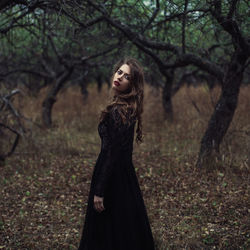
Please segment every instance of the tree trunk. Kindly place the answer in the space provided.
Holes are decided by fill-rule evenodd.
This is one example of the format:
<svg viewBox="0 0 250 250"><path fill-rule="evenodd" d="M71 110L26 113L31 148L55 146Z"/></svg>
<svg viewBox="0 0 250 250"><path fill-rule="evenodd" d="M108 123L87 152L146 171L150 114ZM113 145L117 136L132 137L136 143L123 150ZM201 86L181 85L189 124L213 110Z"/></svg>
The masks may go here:
<svg viewBox="0 0 250 250"><path fill-rule="evenodd" d="M208 124L208 127L201 141L201 145L197 163L197 167L204 167L202 166L212 167L213 161L214 160L213 155L219 155L219 147L222 140L228 129L233 118L234 113L236 109L238 100L238 96L243 76L244 69L244 65L247 59L243 52L236 51L232 59L224 78L221 95L217 103L213 114L212 115Z"/></svg>
<svg viewBox="0 0 250 250"><path fill-rule="evenodd" d="M56 80L55 84L53 84L49 90L47 95L42 105L42 116L43 122L46 127L50 127L52 124L52 120L51 115L53 106L56 101L56 96L67 80L70 76L73 71L73 67L71 67L60 75Z"/></svg>
<svg viewBox="0 0 250 250"><path fill-rule="evenodd" d="M98 93L100 93L102 89L102 76L99 74L96 79L97 81L97 87Z"/></svg>
<svg viewBox="0 0 250 250"><path fill-rule="evenodd" d="M166 75L166 82L163 89L162 98L163 105L164 111L164 115L165 119L166 119L171 122L172 120L173 122L173 115L172 98L172 89L174 77L174 72L171 72Z"/></svg>
<svg viewBox="0 0 250 250"><path fill-rule="evenodd" d="M87 85L89 80L86 78L84 78L80 85L81 89L82 98L84 106L86 103L87 105L88 96L89 94L87 89Z"/></svg>

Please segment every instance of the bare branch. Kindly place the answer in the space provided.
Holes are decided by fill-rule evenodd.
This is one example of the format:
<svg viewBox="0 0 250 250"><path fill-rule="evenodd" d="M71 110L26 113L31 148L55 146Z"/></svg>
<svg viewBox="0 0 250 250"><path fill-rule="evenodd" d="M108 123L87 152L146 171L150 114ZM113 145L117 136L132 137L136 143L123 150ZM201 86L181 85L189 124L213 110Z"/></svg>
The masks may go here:
<svg viewBox="0 0 250 250"><path fill-rule="evenodd" d="M102 16L98 17L88 21L89 22L84 23L80 20L79 20L74 16L69 13L64 9L62 9L62 12L67 16L73 20L75 22L81 26L81 27L86 28L87 28L99 22L103 21L104 17Z"/></svg>
<svg viewBox="0 0 250 250"><path fill-rule="evenodd" d="M16 137L11 149L8 153L4 155L0 155L0 160L2 160L2 161L7 157L8 157L13 153L15 149L18 144L20 135L19 132L8 126L2 123L0 123L0 126L5 128L9 130L13 133L16 134Z"/></svg>
<svg viewBox="0 0 250 250"><path fill-rule="evenodd" d="M103 14L105 18L110 24L118 29L122 32L138 47L153 58L157 63L160 67L161 72L164 74L166 73L165 70L169 69L176 67L183 67L192 64L214 75L220 80L223 78L223 71L219 67L207 60L193 54L180 54L181 48L168 43L161 43L148 40L142 35L134 32L130 29L130 27L125 24L120 22L119 20L113 19L105 14L108 12L104 8L99 6L92 2L93 1L88 0L88 3L91 5ZM172 64L166 64L154 53L147 48L169 51L176 54L177 56L176 62Z"/></svg>
<svg viewBox="0 0 250 250"><path fill-rule="evenodd" d="M222 27L226 31L232 36L232 40L235 47L236 49L239 45L243 51L248 55L250 55L250 45L248 41L242 36L242 32L240 30L236 21L232 18L226 18L222 15L221 10L221 1L219 0L214 0L214 6L211 6L210 11L211 13ZM233 12L235 12L236 2L232 4L229 13L229 17L233 15Z"/></svg>
<svg viewBox="0 0 250 250"><path fill-rule="evenodd" d="M161 24L165 23L169 21L172 21L176 19L178 19L178 20L183 17L184 13L185 12L180 12L182 13L176 13L171 15L165 16L166 17L162 20L157 22L157 25L163 25ZM186 15L190 13L195 13L202 12L203 14L209 12L209 9L197 8L198 9L194 9L188 10L186 11Z"/></svg>
<svg viewBox="0 0 250 250"><path fill-rule="evenodd" d="M153 13L147 24L145 26L141 32L142 35L145 31L146 30L150 27L151 23L153 22L157 15L159 11L160 7L159 0L156 0L156 8Z"/></svg>
<svg viewBox="0 0 250 250"><path fill-rule="evenodd" d="M185 31L186 27L186 23L187 15L186 11L187 13L188 0L185 0L184 9L182 24L182 53L185 54L186 48L185 36L186 30Z"/></svg>
<svg viewBox="0 0 250 250"><path fill-rule="evenodd" d="M166 68L173 68L180 67L184 67L188 65L192 64L209 73L215 76L218 80L222 81L222 80L224 76L222 69L220 67L206 59L205 59L193 54L184 54L180 56L179 56L173 64L170 64L166 65Z"/></svg>
<svg viewBox="0 0 250 250"><path fill-rule="evenodd" d="M227 19L232 19L232 18L235 13L236 9L236 5L238 1L239 0L231 0L231 4L230 9L227 16Z"/></svg>
<svg viewBox="0 0 250 250"><path fill-rule="evenodd" d="M0 78L2 78L3 79L9 75L17 73L26 73L35 75L46 78L47 76L48 78L48 74L44 74L44 73L33 70L21 69L13 69L15 70L8 71L8 72L4 74L0 74Z"/></svg>

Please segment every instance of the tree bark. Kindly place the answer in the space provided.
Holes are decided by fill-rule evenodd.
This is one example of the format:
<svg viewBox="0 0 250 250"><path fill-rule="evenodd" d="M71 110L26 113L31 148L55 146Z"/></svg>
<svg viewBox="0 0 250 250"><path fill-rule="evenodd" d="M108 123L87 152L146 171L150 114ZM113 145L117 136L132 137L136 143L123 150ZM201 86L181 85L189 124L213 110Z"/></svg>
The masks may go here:
<svg viewBox="0 0 250 250"><path fill-rule="evenodd" d="M97 87L98 93L101 93L102 87L102 78L101 74L99 74L96 79L97 83Z"/></svg>
<svg viewBox="0 0 250 250"><path fill-rule="evenodd" d="M70 67L70 68L61 74L57 79L55 83L56 84L53 84L49 90L47 95L42 105L42 116L43 122L46 127L50 127L52 124L52 120L51 115L53 106L56 101L56 96L67 80L70 76L73 71L73 67Z"/></svg>
<svg viewBox="0 0 250 250"><path fill-rule="evenodd" d="M81 85L80 83L82 98L84 106L86 104L87 104L88 95L89 95L87 88L88 79L87 78L83 78L85 79L81 82Z"/></svg>
<svg viewBox="0 0 250 250"><path fill-rule="evenodd" d="M174 77L174 73L172 70L170 73L169 71L167 75L166 76L166 82L163 88L162 99L164 111L164 115L165 119L166 119L171 122L173 121L173 114L172 97L172 89Z"/></svg>
<svg viewBox="0 0 250 250"><path fill-rule="evenodd" d="M216 105L214 112L211 117L206 131L201 141L201 145L197 163L197 167L209 166L212 167L214 158L213 157L219 154L219 147L222 140L228 129L233 118L233 116L237 106L239 91L243 76L244 68L245 63L248 57L242 50L234 52L235 53L229 65L223 82L221 95Z"/></svg>

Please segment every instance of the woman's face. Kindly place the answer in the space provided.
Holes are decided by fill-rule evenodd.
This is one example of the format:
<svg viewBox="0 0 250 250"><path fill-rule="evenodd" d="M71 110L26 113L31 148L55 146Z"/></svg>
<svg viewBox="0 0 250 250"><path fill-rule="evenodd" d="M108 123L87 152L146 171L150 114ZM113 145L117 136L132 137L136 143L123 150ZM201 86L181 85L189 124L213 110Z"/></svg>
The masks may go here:
<svg viewBox="0 0 250 250"><path fill-rule="evenodd" d="M119 92L123 92L127 90L129 88L131 76L130 73L130 69L129 65L125 64L123 64L117 71L115 74L113 78L112 89L119 93Z"/></svg>

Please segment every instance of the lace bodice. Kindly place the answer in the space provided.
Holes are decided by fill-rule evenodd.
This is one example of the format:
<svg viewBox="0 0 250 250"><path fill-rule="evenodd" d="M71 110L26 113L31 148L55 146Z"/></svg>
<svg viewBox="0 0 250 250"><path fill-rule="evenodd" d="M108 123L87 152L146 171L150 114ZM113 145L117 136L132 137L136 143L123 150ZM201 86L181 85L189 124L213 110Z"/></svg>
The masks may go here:
<svg viewBox="0 0 250 250"><path fill-rule="evenodd" d="M116 107L107 115L103 121L99 123L98 127L98 131L101 138L101 151L99 156L98 161L95 167L96 168L95 183L94 190L95 188L95 195L102 197L104 196L106 186L112 173L115 164L118 160L122 161L123 157L131 157L133 149L134 129L136 121L134 118L130 118L129 113L127 117L129 122L123 124L122 119Z"/></svg>

